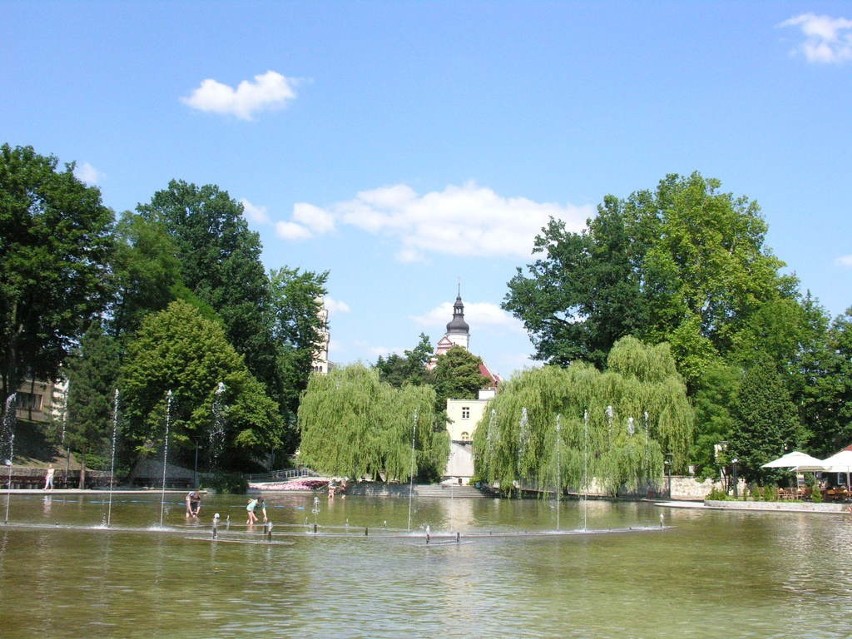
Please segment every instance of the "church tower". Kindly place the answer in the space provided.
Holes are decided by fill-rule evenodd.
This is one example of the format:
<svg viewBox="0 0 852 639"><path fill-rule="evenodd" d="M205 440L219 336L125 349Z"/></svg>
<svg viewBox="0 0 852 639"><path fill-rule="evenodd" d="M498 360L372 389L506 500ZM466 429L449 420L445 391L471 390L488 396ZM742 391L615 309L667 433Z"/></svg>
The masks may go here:
<svg viewBox="0 0 852 639"><path fill-rule="evenodd" d="M444 354L454 346L461 346L469 351L470 333L470 328L464 317L464 305L460 293L460 283L459 290L453 308L453 316L450 322L446 326L446 334L437 342L435 355L431 363L430 368L434 367L437 357Z"/></svg>
<svg viewBox="0 0 852 639"><path fill-rule="evenodd" d="M464 318L464 305L461 298L459 284L459 290L454 304L452 320L446 326L446 338L454 345L459 345L469 350L470 328Z"/></svg>

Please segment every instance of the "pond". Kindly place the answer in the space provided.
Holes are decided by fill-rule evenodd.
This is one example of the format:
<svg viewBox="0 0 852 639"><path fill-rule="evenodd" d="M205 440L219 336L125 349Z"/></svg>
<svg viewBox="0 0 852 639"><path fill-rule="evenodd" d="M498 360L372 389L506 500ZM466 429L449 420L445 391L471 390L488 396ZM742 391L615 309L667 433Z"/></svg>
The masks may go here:
<svg viewBox="0 0 852 639"><path fill-rule="evenodd" d="M289 494L268 496L266 508L274 525L269 535L262 526L245 527L245 497L206 495L198 524L185 518L182 494L113 494L111 505L106 494L11 494L7 525L0 524L0 633L4 637L243 637L257 632L269 637L757 637L848 637L852 584L852 522L849 515L735 512L662 507L646 502L569 501L525 500L346 497L332 500ZM221 514L216 540L212 539L212 515Z"/></svg>

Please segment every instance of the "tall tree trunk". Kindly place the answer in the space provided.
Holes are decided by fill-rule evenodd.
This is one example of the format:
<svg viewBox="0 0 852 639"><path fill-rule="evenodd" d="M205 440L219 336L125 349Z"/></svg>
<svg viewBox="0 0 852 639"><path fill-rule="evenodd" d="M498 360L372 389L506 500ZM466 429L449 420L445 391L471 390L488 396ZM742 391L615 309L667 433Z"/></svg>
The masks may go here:
<svg viewBox="0 0 852 639"><path fill-rule="evenodd" d="M81 464L80 473L79 484L78 488L83 489L85 488L86 474L86 453L81 451Z"/></svg>

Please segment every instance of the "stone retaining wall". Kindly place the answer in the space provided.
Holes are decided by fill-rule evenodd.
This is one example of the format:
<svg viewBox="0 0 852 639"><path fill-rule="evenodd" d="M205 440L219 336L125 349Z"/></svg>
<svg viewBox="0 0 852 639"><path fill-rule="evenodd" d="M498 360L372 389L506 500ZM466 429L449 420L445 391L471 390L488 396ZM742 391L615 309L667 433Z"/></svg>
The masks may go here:
<svg viewBox="0 0 852 639"><path fill-rule="evenodd" d="M719 486L718 482L714 483L712 479L707 479L702 482L697 481L695 477L691 476L671 476L671 499L676 500L703 500L712 490L714 486Z"/></svg>
<svg viewBox="0 0 852 639"><path fill-rule="evenodd" d="M709 508L731 510L795 512L839 514L850 515L850 504L836 503L821 503L782 501L773 502L761 501L743 501L737 500L723 501L707 500L704 505Z"/></svg>

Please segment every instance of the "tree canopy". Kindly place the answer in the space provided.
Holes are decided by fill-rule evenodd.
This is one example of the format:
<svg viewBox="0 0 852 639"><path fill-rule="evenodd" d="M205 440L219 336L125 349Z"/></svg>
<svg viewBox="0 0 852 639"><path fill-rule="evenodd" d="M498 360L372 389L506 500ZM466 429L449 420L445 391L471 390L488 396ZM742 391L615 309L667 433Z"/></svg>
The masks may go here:
<svg viewBox="0 0 852 639"><path fill-rule="evenodd" d="M114 427L117 384L119 372L119 347L116 339L104 333L100 325L94 321L83 337L79 346L72 353L67 362L68 393L67 408L66 445L79 453L82 469L79 487L85 487L85 470L92 456L105 457Z"/></svg>
<svg viewBox="0 0 852 639"><path fill-rule="evenodd" d="M321 313L323 297L326 293L327 272L320 273L302 272L298 269L281 268L272 270L270 274L270 310L272 317L272 338L278 350L279 388L275 389L285 418L294 427L291 433L292 445L288 447L291 452L295 449L295 425L300 395L306 389L314 359L318 354L318 347L324 341L327 324Z"/></svg>
<svg viewBox="0 0 852 639"><path fill-rule="evenodd" d="M162 310L185 289L181 275L176 246L163 225L126 211L115 228L115 251L112 263L115 286L114 295L108 307L112 334L120 338L132 334L139 326L145 315Z"/></svg>
<svg viewBox="0 0 852 639"><path fill-rule="evenodd" d="M623 201L607 195L585 232L571 234L560 221L552 220L536 240L534 252L543 256L527 267L528 276L520 268L509 283L503 307L522 321L532 337L538 359L564 365L577 360L589 361L600 367L616 340L629 334L652 343L669 341L681 371L690 385L697 381L708 364L732 351L738 335L764 304L795 297L795 278L778 274L783 264L764 244L767 227L755 202L720 191L721 182L694 173L687 177L669 175L652 191L638 191Z"/></svg>
<svg viewBox="0 0 852 639"><path fill-rule="evenodd" d="M379 372L381 380L397 387L401 387L406 384L430 384L434 382L434 376L428 367L433 351L430 339L425 333L420 333L418 344L412 350L405 350L403 355L392 353L386 357L380 356L374 366Z"/></svg>
<svg viewBox="0 0 852 639"><path fill-rule="evenodd" d="M482 360L462 346L454 345L445 353L437 358L436 364L433 372L436 397L436 410L440 411L446 408L446 399L476 399L479 390L485 388L491 384L491 380L482 373L480 368Z"/></svg>
<svg viewBox="0 0 852 639"><path fill-rule="evenodd" d="M848 394L848 373L835 345L844 332L842 319L829 327L828 315L809 294L800 294L796 277L782 273L784 264L765 243L768 228L756 201L721 190L721 181L695 173L688 176L668 175L652 190L638 190L625 199L607 195L583 232L569 232L563 222L552 219L535 241L537 259L510 279L503 307L524 323L536 348L536 359L563 366L583 360L602 370L617 339L630 335L650 344L667 343L699 413L690 461L704 475L715 474L714 445L733 439L746 422L737 418L755 391L741 382L747 371L772 364L797 422L794 437L784 435L785 441L806 444L812 453L827 454L849 443L852 432L849 416L843 414L841 397ZM758 433L740 439L742 459L764 457ZM778 445L780 438L766 434Z"/></svg>
<svg viewBox="0 0 852 639"><path fill-rule="evenodd" d="M228 342L222 326L201 316L198 309L179 299L162 311L145 317L135 339L130 343L121 376L124 433L140 454L149 454L164 441L166 417L169 421L170 439L180 455L182 449L185 456L198 445L203 450L211 440L211 431L216 424L214 405L217 400L223 404L225 450L224 465L236 468L264 455L281 444L282 429L276 405L266 395L262 386L249 372L242 358ZM224 394L217 395L220 382L224 384Z"/></svg>
<svg viewBox="0 0 852 639"><path fill-rule="evenodd" d="M322 472L354 478L371 477L389 480L408 481L413 475L430 479L441 476L449 453L449 438L442 424L440 430L435 429L435 391L429 386L407 385L398 389L380 381L377 370L358 365L336 368L327 375L312 375L299 409L299 426L301 434L300 462Z"/></svg>
<svg viewBox="0 0 852 639"><path fill-rule="evenodd" d="M608 368L604 373L585 363L576 363L564 368L549 365L526 371L508 381L494 400L474 435L477 475L504 488L518 483L538 486L583 489L594 479L614 495L623 485L634 489L644 483L657 483L663 478L664 456L669 456L673 470L685 469L693 425L693 412L686 397L686 390L667 345L647 346L632 338L625 338L615 345L608 359Z"/></svg>
<svg viewBox="0 0 852 639"><path fill-rule="evenodd" d="M729 456L738 458L743 476L756 481L766 474L760 466L785 453L796 450L804 439L797 417L796 407L790 399L783 377L773 361L766 359L749 368L744 375L734 406L734 427L729 444Z"/></svg>
<svg viewBox="0 0 852 639"><path fill-rule="evenodd" d="M146 219L161 224L175 243L181 266L181 277L186 286L203 301L211 306L223 320L228 340L238 352L244 356L249 369L273 396L279 386L275 345L272 340L269 309L270 295L268 280L260 258L261 246L258 234L250 230L243 216L243 205L215 185L198 186L184 181L172 180L167 189L156 192L148 204L140 204L136 210Z"/></svg>
<svg viewBox="0 0 852 639"><path fill-rule="evenodd" d="M110 287L109 264L112 248L112 211L102 204L100 191L83 183L74 176L74 164L68 164L60 171L56 157L38 155L32 147L11 147L5 143L0 149L0 340L3 364L0 368L3 398L15 390L26 375L47 379L55 378L62 363L91 321L104 306Z"/></svg>
<svg viewBox="0 0 852 639"><path fill-rule="evenodd" d="M463 348L454 348L431 364L432 347L426 334L413 349L377 360L374 379L349 370L355 397L376 395L377 405L363 412L387 427L385 435L365 426L355 399L346 418L362 430L344 436L369 452L364 458L329 461L315 448L337 431L322 431L311 411L333 411L312 388L311 366L327 327L320 305L330 275L286 267L264 272L259 235L248 228L242 205L217 186L174 180L116 223L97 190L74 177L74 164L59 168L57 158L7 144L0 147L0 380L5 398L26 378L56 379L64 366L71 381L68 441L81 456L99 448L108 428L118 364L128 440L138 452L153 450L161 434L167 391L171 391L176 449L183 455L209 438L212 418L225 424L227 466L251 464L268 452L292 452L307 433L307 453L327 466L397 478L405 476L403 412L417 413L417 466L422 476L440 472L446 460L445 441L426 426L442 416L447 398L474 398L490 381L480 373L481 360ZM569 232L563 222L551 219L534 241L534 261L512 277L502 306L525 324L540 361L563 368L520 374L497 397L481 468L502 481L553 481L552 447L566 454L562 469L575 481L579 427L595 451L595 467L610 488L643 481L659 470L659 455L672 455L672 469L693 465L703 476L715 475L714 445L727 440L744 467L783 453L778 447L801 446L817 456L828 455L852 441L851 309L833 321L810 295L797 292L797 278L782 273L783 264L765 244L767 227L756 201L723 191L718 180L697 174L667 176L652 189L636 191L624 199L607 194L584 232ZM696 410L694 431L680 392L684 383ZM569 396L552 386L567 383L585 390ZM632 435L619 438L621 423L632 418ZM328 396L345 404L336 387ZM430 397L429 412L419 408Z"/></svg>

